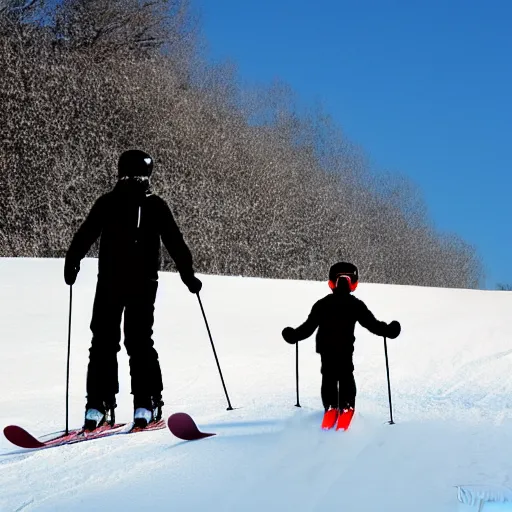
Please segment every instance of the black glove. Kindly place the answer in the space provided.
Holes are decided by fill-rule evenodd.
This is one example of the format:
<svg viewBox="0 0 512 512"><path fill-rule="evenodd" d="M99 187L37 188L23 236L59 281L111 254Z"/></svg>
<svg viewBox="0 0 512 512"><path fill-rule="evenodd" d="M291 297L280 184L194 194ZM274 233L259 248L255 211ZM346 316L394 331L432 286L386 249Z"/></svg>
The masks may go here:
<svg viewBox="0 0 512 512"><path fill-rule="evenodd" d="M388 323L387 332L387 337L391 339L394 339L398 337L401 331L401 326L399 322L397 321L392 321L389 325Z"/></svg>
<svg viewBox="0 0 512 512"><path fill-rule="evenodd" d="M290 327L285 327L282 332L282 336L287 343L292 344L296 344L297 340L295 336L295 331L294 329Z"/></svg>
<svg viewBox="0 0 512 512"><path fill-rule="evenodd" d="M64 269L64 278L67 285L72 285L75 283L77 275L80 269L80 263L72 261L66 259Z"/></svg>
<svg viewBox="0 0 512 512"><path fill-rule="evenodd" d="M196 294L202 289L202 283L198 278L193 275L192 276L188 276L184 279L182 278L184 283L188 288L191 293Z"/></svg>

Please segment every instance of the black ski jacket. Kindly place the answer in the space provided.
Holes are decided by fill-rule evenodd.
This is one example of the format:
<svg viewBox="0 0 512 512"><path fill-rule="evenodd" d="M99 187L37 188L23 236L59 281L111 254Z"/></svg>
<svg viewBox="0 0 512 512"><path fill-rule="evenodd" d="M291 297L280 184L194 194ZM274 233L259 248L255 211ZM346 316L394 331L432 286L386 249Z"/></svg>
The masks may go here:
<svg viewBox="0 0 512 512"><path fill-rule="evenodd" d="M294 330L293 337L295 341L301 341L311 336L317 328L316 343L316 352L322 354L331 354L351 361L354 349L355 335L354 337L355 326L357 322L374 334L380 336L386 336L388 332L388 324L377 320L363 301L348 293L331 293L315 303L306 321Z"/></svg>
<svg viewBox="0 0 512 512"><path fill-rule="evenodd" d="M98 272L98 278L111 280L158 279L158 271L161 265L161 239L166 247L185 283L194 275L192 256L167 204L163 199L149 191L148 185L128 180L118 182L113 190L103 195L96 201L87 217L74 236L66 256L66 262L70 264L78 264L86 255L93 243L100 237Z"/></svg>

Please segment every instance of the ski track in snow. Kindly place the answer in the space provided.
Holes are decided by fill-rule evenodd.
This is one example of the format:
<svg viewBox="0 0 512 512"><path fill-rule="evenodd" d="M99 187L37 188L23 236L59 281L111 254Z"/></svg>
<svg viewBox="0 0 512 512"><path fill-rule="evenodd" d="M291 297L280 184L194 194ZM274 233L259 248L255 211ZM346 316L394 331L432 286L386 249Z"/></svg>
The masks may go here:
<svg viewBox="0 0 512 512"><path fill-rule="evenodd" d="M402 336L388 342L395 426L390 424L382 340L357 327L354 359L358 394L354 419L349 432L321 431L320 366L312 338L300 344L300 408L295 407L295 350L283 341L279 334L285 325L296 326L305 319L314 301L329 292L325 283L300 282L203 276L204 287L201 295L234 411L229 412L197 300L188 293L176 274L162 273L155 315L155 343L160 356L164 378L164 414L185 410L194 417L201 430L219 435L192 443L179 441L166 430L127 435L31 452L17 449L0 435L0 512L37 512L169 509L180 511L218 510L227 511L323 511L330 507L350 512L400 511L445 512L456 510L457 484L512 485L510 470L512 466L512 358L511 293L361 284L356 293L381 320L402 322ZM64 422L65 375L69 289L62 283L63 260L0 259L0 305L4 314L0 327L0 425L19 424L37 436L61 430ZM86 365L90 340L89 324L96 277L96 260L87 259L83 264L74 292L70 395L70 428L83 422ZM123 348L120 354L120 390L116 420L129 421L132 415L127 360Z"/></svg>

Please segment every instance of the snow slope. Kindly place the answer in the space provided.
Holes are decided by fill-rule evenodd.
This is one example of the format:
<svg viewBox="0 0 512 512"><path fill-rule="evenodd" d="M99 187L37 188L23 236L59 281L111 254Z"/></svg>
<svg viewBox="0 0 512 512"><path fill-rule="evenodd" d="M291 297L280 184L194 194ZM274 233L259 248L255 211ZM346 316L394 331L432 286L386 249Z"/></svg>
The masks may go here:
<svg viewBox="0 0 512 512"><path fill-rule="evenodd" d="M155 509L183 511L323 511L329 508L349 512L392 511L440 512L458 510L457 485L511 487L512 447L512 324L512 293L380 285L361 283L356 293L382 321L400 320L403 335L388 342L395 426L390 424L383 342L360 327L356 327L355 374L358 388L357 411L350 432L324 432L319 429L321 415L319 357L314 351L314 337L300 344L300 408L295 407L295 349L284 342L279 334L285 325L296 326L305 319L314 301L330 292L325 283L203 276L202 298L234 411L229 411L197 299L189 293L176 274L161 273L155 320L155 339L163 370L165 413L184 411L192 414L202 429L216 431L220 435L193 443L181 442L165 430L89 442L31 453L15 448L0 434L0 511L122 511ZM0 259L0 426L20 424L38 436L65 428L65 387L69 288L63 283L63 260ZM96 279L96 259L85 260L73 291L73 311L70 396L70 425L79 427L83 420L86 368L90 338L89 324ZM123 349L119 356L121 389L118 399L117 420L129 421L132 413L127 357Z"/></svg>

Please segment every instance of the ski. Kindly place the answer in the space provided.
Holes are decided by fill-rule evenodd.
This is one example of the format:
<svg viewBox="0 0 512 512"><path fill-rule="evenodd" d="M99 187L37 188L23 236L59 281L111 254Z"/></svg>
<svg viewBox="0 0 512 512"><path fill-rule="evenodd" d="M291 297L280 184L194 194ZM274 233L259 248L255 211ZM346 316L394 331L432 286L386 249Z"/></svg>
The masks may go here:
<svg viewBox="0 0 512 512"><path fill-rule="evenodd" d="M350 409L344 409L339 416L338 419L336 430L342 430L347 431L351 423L354 413L354 409L352 408L348 408Z"/></svg>
<svg viewBox="0 0 512 512"><path fill-rule="evenodd" d="M348 430L352 420L354 413L354 408L344 409L342 412L337 409L330 409L325 412L322 422L321 427L324 430L332 430L336 425L336 430Z"/></svg>
<svg viewBox="0 0 512 512"><path fill-rule="evenodd" d="M167 421L167 425L172 434L180 439L188 441L198 440L216 435L215 433L207 433L200 431L192 417L186 413L181 412L179 413L175 413L170 416Z"/></svg>
<svg viewBox="0 0 512 512"><path fill-rule="evenodd" d="M143 428L134 427L134 423L118 423L113 426L107 425L102 426L92 431L86 431L82 428L69 431L67 435L65 432L58 432L37 438L21 427L16 425L9 425L4 428L4 435L11 443L21 448L34 450L66 445L108 437L121 434L126 434L163 429L166 425L164 419L154 423L150 423L147 427Z"/></svg>
<svg viewBox="0 0 512 512"><path fill-rule="evenodd" d="M329 430L333 428L335 426L339 411L338 410L338 409L333 408L328 410L327 410L324 415L322 422L321 427L324 430Z"/></svg>

